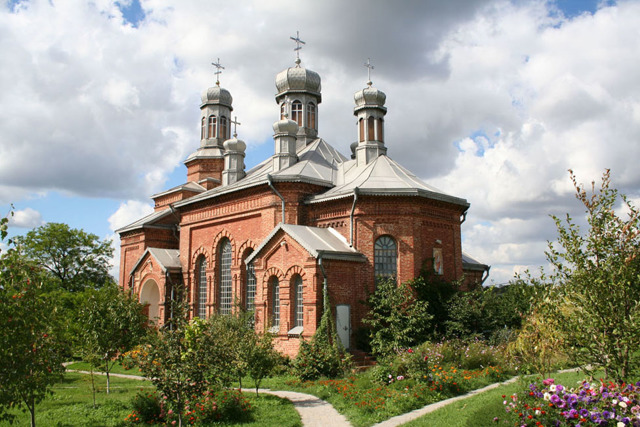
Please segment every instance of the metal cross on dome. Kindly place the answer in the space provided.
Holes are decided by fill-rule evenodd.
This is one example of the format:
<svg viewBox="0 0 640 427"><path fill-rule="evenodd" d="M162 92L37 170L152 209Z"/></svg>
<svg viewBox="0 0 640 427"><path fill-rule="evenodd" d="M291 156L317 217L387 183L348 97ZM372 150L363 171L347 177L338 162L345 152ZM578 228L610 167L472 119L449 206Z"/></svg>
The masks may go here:
<svg viewBox="0 0 640 427"><path fill-rule="evenodd" d="M301 44L302 45L303 45L307 44L299 38L299 31L296 32L296 37L290 36L290 39L294 41L296 44L296 48L294 48L294 51L296 51L297 58L296 59L296 63L298 64L300 63L299 52L302 48Z"/></svg>
<svg viewBox="0 0 640 427"><path fill-rule="evenodd" d="M371 76L371 70L375 67L371 64L370 59L369 57L366 64L365 62L364 66L368 68L368 80L367 85L371 86L372 85Z"/></svg>
<svg viewBox="0 0 640 427"><path fill-rule="evenodd" d="M225 68L225 67L220 64L220 60L221 59L217 58L217 62L213 62L212 64L215 68L216 66L216 71L213 73L216 74L216 84L218 85L220 84L219 77L219 76Z"/></svg>
<svg viewBox="0 0 640 427"><path fill-rule="evenodd" d="M234 133L233 135L235 139L237 136L237 125L241 125L241 123L237 121L237 115L236 117L235 115L233 120L230 120L230 123L234 125Z"/></svg>

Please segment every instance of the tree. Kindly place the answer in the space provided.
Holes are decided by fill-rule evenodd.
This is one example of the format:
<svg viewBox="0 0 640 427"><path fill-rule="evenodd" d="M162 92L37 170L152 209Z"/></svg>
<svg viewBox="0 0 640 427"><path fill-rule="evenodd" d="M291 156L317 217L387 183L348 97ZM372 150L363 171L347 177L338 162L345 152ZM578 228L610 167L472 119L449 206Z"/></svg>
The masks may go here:
<svg viewBox="0 0 640 427"><path fill-rule="evenodd" d="M130 350L139 343L146 333L146 325L147 319L139 302L121 291L117 285L113 284L92 292L80 312L79 322L80 332L80 351L84 359L98 369L103 368L107 378L107 393L109 393L110 380L109 374L114 365L118 361L117 357Z"/></svg>
<svg viewBox="0 0 640 427"><path fill-rule="evenodd" d="M71 291L77 291L87 288L99 288L114 281L109 274L109 261L113 254L113 249L110 241L100 241L98 236L76 229L70 228L67 224L57 223L49 223L30 231L24 236L15 237L15 243L28 258L36 262L50 273L58 282L61 288Z"/></svg>
<svg viewBox="0 0 640 427"><path fill-rule="evenodd" d="M399 286L392 279L379 282L376 291L370 296L367 302L370 308L369 316L362 321L371 327L370 343L374 354L383 356L392 354L426 341L431 333L432 320L433 316L429 312L427 302L416 298L416 294L420 294L424 290L416 289L427 285L421 280L416 280L404 283Z"/></svg>
<svg viewBox="0 0 640 427"><path fill-rule="evenodd" d="M599 189L592 183L590 194L579 183L571 170L570 175L576 191L576 197L585 208L588 230L583 234L580 228L568 214L564 220L554 217L558 232L557 245L550 243L546 258L556 268L553 280L559 287L559 299L556 312L567 338L571 355L582 365L603 366L606 375L618 379L626 379L640 361L640 310L640 227L639 211L627 198L611 187L610 172L606 169ZM621 201L628 213L625 219L617 215L614 210Z"/></svg>
<svg viewBox="0 0 640 427"><path fill-rule="evenodd" d="M273 371L279 360L279 354L273 349L273 337L270 333L266 332L259 339L255 340L253 347L249 349L248 358L248 370L249 374L254 381L256 392L256 396L258 394L259 387L263 378L268 377Z"/></svg>
<svg viewBox="0 0 640 427"><path fill-rule="evenodd" d="M64 371L62 346L59 341L55 310L43 291L44 275L40 268L22 257L15 248L11 247L0 256L0 324L2 328L0 335L0 420L10 420L14 417L6 409L17 407L30 411L31 426L35 426L35 407L50 391L50 387L61 379ZM7 219L3 217L0 221L0 243L7 236Z"/></svg>

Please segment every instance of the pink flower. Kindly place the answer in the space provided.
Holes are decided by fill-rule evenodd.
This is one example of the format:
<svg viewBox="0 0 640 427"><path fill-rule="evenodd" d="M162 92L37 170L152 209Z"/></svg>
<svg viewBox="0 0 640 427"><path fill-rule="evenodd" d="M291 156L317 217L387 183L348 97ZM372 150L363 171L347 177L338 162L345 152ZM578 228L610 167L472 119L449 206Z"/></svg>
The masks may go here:
<svg viewBox="0 0 640 427"><path fill-rule="evenodd" d="M554 384L555 380L553 378L550 378L543 380L543 385L548 386L552 384Z"/></svg>

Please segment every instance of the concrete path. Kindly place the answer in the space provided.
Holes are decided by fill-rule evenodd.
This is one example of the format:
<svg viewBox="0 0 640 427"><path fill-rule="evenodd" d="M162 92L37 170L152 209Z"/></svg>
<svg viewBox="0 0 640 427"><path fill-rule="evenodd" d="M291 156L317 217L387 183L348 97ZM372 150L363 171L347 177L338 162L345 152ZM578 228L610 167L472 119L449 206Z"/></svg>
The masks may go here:
<svg viewBox="0 0 640 427"><path fill-rule="evenodd" d="M318 397L302 393L287 391L274 391L266 389L259 389L259 392L278 396L290 400L300 415L304 427L350 427L351 425L347 420L345 416L337 412L332 405L323 400L319 399Z"/></svg>

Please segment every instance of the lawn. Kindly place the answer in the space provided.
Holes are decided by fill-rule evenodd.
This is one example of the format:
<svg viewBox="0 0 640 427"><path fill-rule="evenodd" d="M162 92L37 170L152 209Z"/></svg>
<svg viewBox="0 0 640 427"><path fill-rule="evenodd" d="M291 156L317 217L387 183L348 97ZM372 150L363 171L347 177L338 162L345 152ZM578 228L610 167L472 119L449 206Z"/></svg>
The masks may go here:
<svg viewBox="0 0 640 427"><path fill-rule="evenodd" d="M528 386L535 377L526 377L514 383L499 387L463 400L457 401L406 424L407 427L444 427L457 426L461 427L470 426L488 426L495 425L494 417L499 417L505 414L502 395L509 396L515 393L521 393L528 390ZM574 384L585 378L585 374L581 372L564 372L550 375L558 382L565 384Z"/></svg>
<svg viewBox="0 0 640 427"><path fill-rule="evenodd" d="M92 407L90 375L67 372L61 382L53 387L53 395L48 397L36 407L36 422L37 426L56 427L99 427L126 426L124 419L132 411L129 403L138 391L156 389L149 381L111 377L110 395L105 394L106 384L106 376L94 376L98 392L96 396L96 409ZM243 426L256 427L261 426L294 427L301 426L300 417L290 401L274 396L263 394L256 398L255 393L247 389L245 394L253 409L252 421L242 423ZM14 425L21 426L29 425L29 414L15 411L18 416ZM0 422L0 426L10 426L8 422ZM216 425L235 425L222 423Z"/></svg>
<svg viewBox="0 0 640 427"><path fill-rule="evenodd" d="M141 371L137 368L129 369L125 369L122 364L116 363L111 370L110 373L123 374L141 376L143 375ZM70 370L91 371L91 365L86 362L74 362L66 366L66 370ZM99 371L94 368L94 371Z"/></svg>

